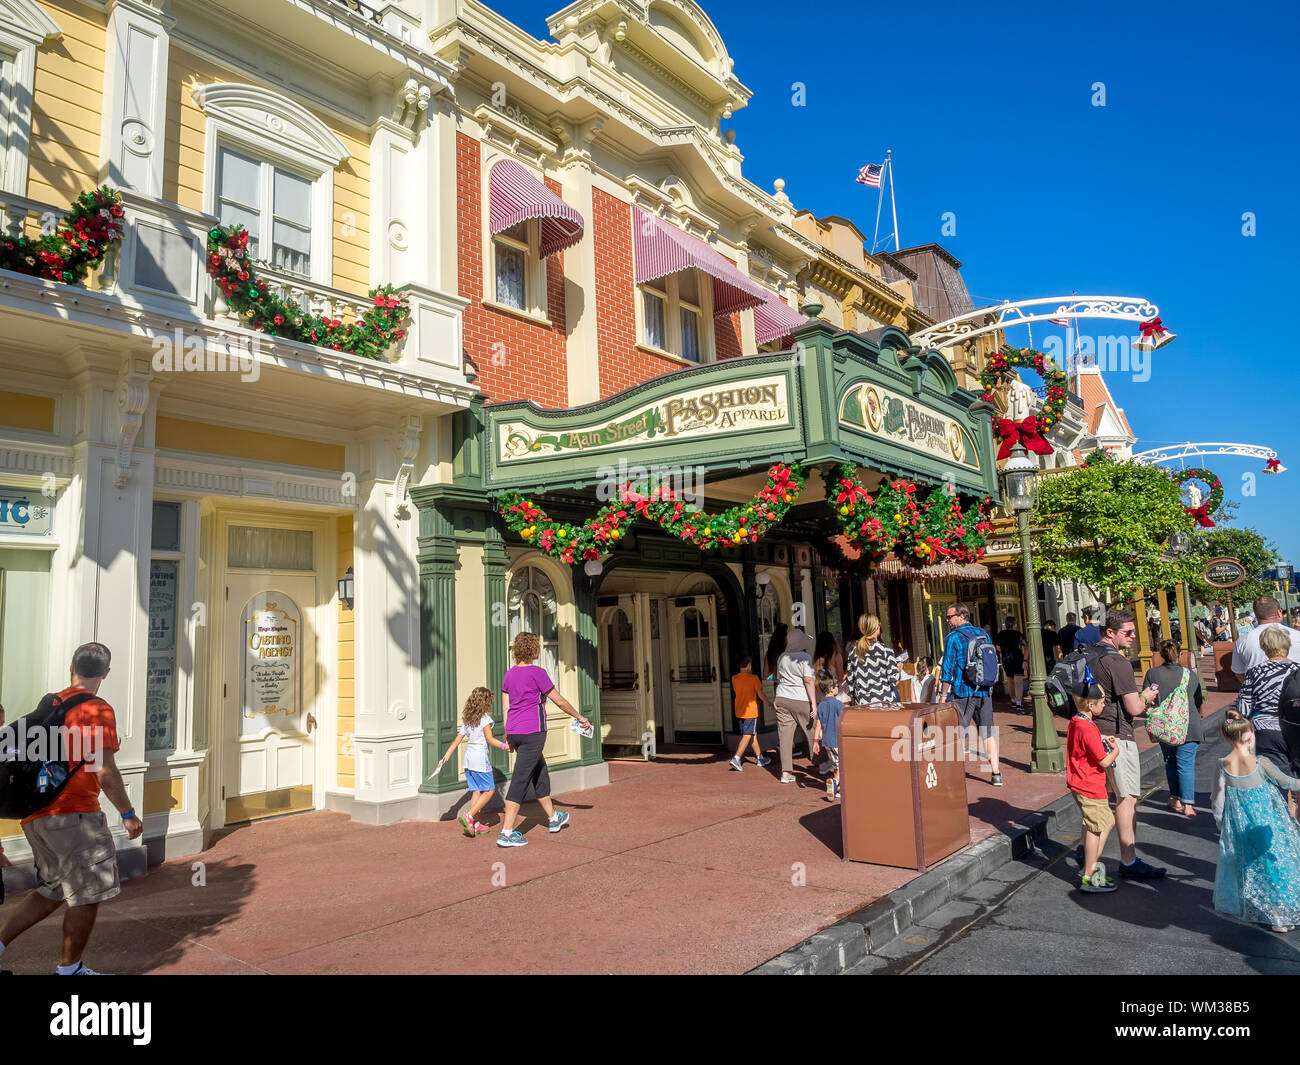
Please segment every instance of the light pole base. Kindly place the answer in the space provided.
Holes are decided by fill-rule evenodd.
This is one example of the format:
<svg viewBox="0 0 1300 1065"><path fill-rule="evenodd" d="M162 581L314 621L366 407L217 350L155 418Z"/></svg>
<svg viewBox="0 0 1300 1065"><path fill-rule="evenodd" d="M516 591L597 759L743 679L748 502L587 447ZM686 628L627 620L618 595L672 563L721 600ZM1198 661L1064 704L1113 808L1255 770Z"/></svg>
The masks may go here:
<svg viewBox="0 0 1300 1065"><path fill-rule="evenodd" d="M1062 773L1065 768L1063 753L1059 746L1051 749L1033 751L1031 757L1031 773Z"/></svg>

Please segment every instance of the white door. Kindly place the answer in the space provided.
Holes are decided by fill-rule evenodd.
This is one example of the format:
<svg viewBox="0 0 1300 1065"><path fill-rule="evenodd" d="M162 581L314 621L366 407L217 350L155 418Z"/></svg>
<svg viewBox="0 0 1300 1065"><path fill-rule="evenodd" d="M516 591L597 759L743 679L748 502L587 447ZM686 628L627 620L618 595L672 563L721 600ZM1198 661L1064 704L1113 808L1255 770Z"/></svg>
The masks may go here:
<svg viewBox="0 0 1300 1065"><path fill-rule="evenodd" d="M648 596L643 593L618 595L616 604L608 604L598 610L598 643L600 654L600 707L603 743L641 745L646 742L646 733L653 735L655 727L648 652L649 640Z"/></svg>
<svg viewBox="0 0 1300 1065"><path fill-rule="evenodd" d="M318 598L317 577L312 573L227 573L222 625L224 677L221 688L225 739L224 777L225 823L230 824L314 808L315 746L313 734L317 723L317 639L315 621Z"/></svg>
<svg viewBox="0 0 1300 1065"><path fill-rule="evenodd" d="M715 601L713 596L699 595L673 598L669 605L670 633L670 675L672 695L672 709L666 724L666 742L672 742L677 732L722 732L721 691L718 670L718 646Z"/></svg>

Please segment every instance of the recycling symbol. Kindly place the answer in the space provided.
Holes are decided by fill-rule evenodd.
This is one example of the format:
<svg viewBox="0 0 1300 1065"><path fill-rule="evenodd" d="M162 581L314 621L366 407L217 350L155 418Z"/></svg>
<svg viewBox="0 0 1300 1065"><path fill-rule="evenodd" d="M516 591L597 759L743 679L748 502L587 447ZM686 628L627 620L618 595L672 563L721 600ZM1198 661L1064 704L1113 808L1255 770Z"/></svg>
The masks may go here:
<svg viewBox="0 0 1300 1065"><path fill-rule="evenodd" d="M925 782L927 789L931 789L937 786L938 782L938 777L934 762L929 762L926 769Z"/></svg>

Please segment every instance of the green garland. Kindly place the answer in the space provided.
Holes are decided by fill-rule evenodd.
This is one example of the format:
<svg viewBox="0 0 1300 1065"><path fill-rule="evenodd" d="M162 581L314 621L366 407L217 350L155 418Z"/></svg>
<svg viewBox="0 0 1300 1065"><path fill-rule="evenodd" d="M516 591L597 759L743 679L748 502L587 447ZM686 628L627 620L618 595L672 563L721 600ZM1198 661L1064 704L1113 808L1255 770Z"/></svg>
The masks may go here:
<svg viewBox="0 0 1300 1065"><path fill-rule="evenodd" d="M124 232L124 212L121 193L107 186L80 195L52 232L35 237L22 236L0 240L0 268L70 284L83 283L90 270L102 264L109 249L121 240Z"/></svg>
<svg viewBox="0 0 1300 1065"><path fill-rule="evenodd" d="M757 542L758 538L783 519L802 491L807 478L799 467L777 464L770 468L766 485L749 501L713 515L690 509L667 487L645 496L632 490L630 485L619 486L618 500L605 506L587 521L561 522L550 518L540 507L519 492L504 493L497 498L497 508L508 528L545 554L566 563L595 559L614 548L640 515L678 537L706 550Z"/></svg>
<svg viewBox="0 0 1300 1065"><path fill-rule="evenodd" d="M994 399L994 390L1003 375L1013 375L1015 367L1034 369L1042 378L1046 390L1044 406L1037 416L1037 424L1044 434L1060 422L1066 408L1068 392L1068 379L1066 374L1058 368L1050 356L1029 348L1019 349L1005 346L991 356L978 377L983 390L982 401L992 403Z"/></svg>
<svg viewBox="0 0 1300 1065"><path fill-rule="evenodd" d="M313 314L293 301L283 299L268 290L267 281L257 277L256 268L247 251L249 235L242 226L216 226L209 232L207 243L207 269L242 322L252 328L276 336L346 352L365 358L380 360L392 345L405 336L410 314L408 294L389 284L369 290L372 304L361 317L350 323Z"/></svg>
<svg viewBox="0 0 1300 1065"><path fill-rule="evenodd" d="M828 483L827 495L847 539L878 560L892 549L905 564L920 567L946 559L964 563L978 561L983 555L991 526L987 519L991 500L986 499L978 506L978 520L972 522L964 515L959 497L942 487L934 488L921 503L916 502L917 485L904 479L885 481L873 496L862 486L852 465L842 464L835 468Z"/></svg>

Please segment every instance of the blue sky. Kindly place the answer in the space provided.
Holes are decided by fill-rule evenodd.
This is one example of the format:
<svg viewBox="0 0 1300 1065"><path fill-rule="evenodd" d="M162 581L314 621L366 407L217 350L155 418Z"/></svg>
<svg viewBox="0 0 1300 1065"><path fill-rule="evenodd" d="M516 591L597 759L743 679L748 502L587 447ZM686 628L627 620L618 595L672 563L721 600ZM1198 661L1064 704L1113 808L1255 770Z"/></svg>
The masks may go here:
<svg viewBox="0 0 1300 1065"><path fill-rule="evenodd" d="M847 216L871 237L877 193L852 181L859 167L894 151L900 232L905 246L937 241L963 262L963 276L977 303L1077 293L1144 296L1179 338L1153 356L1147 381L1116 369L1105 378L1144 448L1185 441L1226 441L1274 447L1290 472L1242 481L1263 463L1228 456L1205 460L1240 506L1235 523L1256 527L1291 561L1300 563L1295 501L1300 494L1299 375L1282 346L1296 299L1286 250L1300 244L1295 204L1300 80L1293 52L1300 16L1280 5L1189 3L1152 10L1134 4L1094 3L1059 13L1029 4L872 5L826 0L805 8L714 0L704 3L754 98L732 120L748 178L768 191L779 176L797 207ZM545 10L519 0L489 0L491 6L535 35L546 38ZM1082 324L1084 335L1136 334L1123 323L1094 320ZM956 234L941 235L944 212L955 213ZM1243 236L1243 213L1254 212L1256 236ZM796 81L806 86L806 105L792 105ZM1096 81L1105 85L1105 107L1092 105ZM1023 327L1008 334L1013 345L1029 342ZM1039 348L1053 330L1034 328Z"/></svg>

